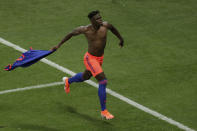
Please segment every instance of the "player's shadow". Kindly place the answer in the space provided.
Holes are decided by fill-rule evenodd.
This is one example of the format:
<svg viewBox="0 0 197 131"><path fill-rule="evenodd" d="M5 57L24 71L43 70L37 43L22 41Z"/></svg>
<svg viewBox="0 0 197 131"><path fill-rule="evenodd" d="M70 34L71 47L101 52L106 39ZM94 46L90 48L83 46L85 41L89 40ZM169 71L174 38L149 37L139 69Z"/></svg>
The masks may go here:
<svg viewBox="0 0 197 131"><path fill-rule="evenodd" d="M23 123L24 124L18 124L11 128L17 128L17 130L22 130L20 129L25 130L33 130L37 131L35 130L48 131L60 131L57 129L53 128L40 125L27 124Z"/></svg>
<svg viewBox="0 0 197 131"><path fill-rule="evenodd" d="M68 105L63 104L61 103L57 103L58 105L58 107L62 108L64 111L64 113L68 112L73 114L76 115L76 116L86 120L90 122L96 126L102 127L100 126L104 127L102 126L108 127L112 127L113 125L109 122L108 122L105 120L95 118L85 114L79 112L74 108Z"/></svg>
<svg viewBox="0 0 197 131"><path fill-rule="evenodd" d="M8 126L0 126L0 128L4 128Z"/></svg>

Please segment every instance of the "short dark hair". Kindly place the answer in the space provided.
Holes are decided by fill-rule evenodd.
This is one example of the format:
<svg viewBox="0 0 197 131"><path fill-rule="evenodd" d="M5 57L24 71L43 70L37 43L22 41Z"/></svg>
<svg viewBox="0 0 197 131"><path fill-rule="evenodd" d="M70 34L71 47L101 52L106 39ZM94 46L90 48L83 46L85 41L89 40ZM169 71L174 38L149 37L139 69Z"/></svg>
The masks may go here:
<svg viewBox="0 0 197 131"><path fill-rule="evenodd" d="M97 10L95 11L91 11L88 15L89 20L90 19L97 14L101 13Z"/></svg>

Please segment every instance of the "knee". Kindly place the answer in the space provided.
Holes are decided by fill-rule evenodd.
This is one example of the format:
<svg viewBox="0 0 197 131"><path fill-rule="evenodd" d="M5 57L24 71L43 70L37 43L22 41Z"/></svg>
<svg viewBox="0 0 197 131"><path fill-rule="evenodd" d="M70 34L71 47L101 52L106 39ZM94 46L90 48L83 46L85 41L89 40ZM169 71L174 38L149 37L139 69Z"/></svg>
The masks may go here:
<svg viewBox="0 0 197 131"><path fill-rule="evenodd" d="M92 75L90 74L83 74L83 79L85 80L89 80L90 79Z"/></svg>
<svg viewBox="0 0 197 131"><path fill-rule="evenodd" d="M105 72L103 72L99 74L94 78L96 78L98 82L102 81L107 79L104 73Z"/></svg>

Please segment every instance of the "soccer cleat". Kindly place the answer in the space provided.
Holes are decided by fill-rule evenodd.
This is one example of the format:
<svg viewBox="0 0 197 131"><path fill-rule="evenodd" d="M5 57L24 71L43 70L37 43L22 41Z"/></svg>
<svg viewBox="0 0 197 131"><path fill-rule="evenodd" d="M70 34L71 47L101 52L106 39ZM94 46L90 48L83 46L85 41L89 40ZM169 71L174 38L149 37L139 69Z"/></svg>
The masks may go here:
<svg viewBox="0 0 197 131"><path fill-rule="evenodd" d="M66 93L69 93L70 91L70 85L68 81L68 77L63 77L63 81L65 82L65 88L64 89Z"/></svg>
<svg viewBox="0 0 197 131"><path fill-rule="evenodd" d="M101 117L107 119L107 120L112 119L115 117L107 111L109 110L104 109L106 110L102 111L101 112Z"/></svg>

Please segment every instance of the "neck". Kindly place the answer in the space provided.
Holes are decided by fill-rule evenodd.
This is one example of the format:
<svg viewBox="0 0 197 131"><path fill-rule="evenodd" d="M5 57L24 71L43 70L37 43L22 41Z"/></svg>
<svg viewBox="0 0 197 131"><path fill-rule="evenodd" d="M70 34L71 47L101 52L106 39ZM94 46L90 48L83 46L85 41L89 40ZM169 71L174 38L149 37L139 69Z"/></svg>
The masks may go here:
<svg viewBox="0 0 197 131"><path fill-rule="evenodd" d="M92 24L93 28L96 30L98 30L100 27L100 25Z"/></svg>

